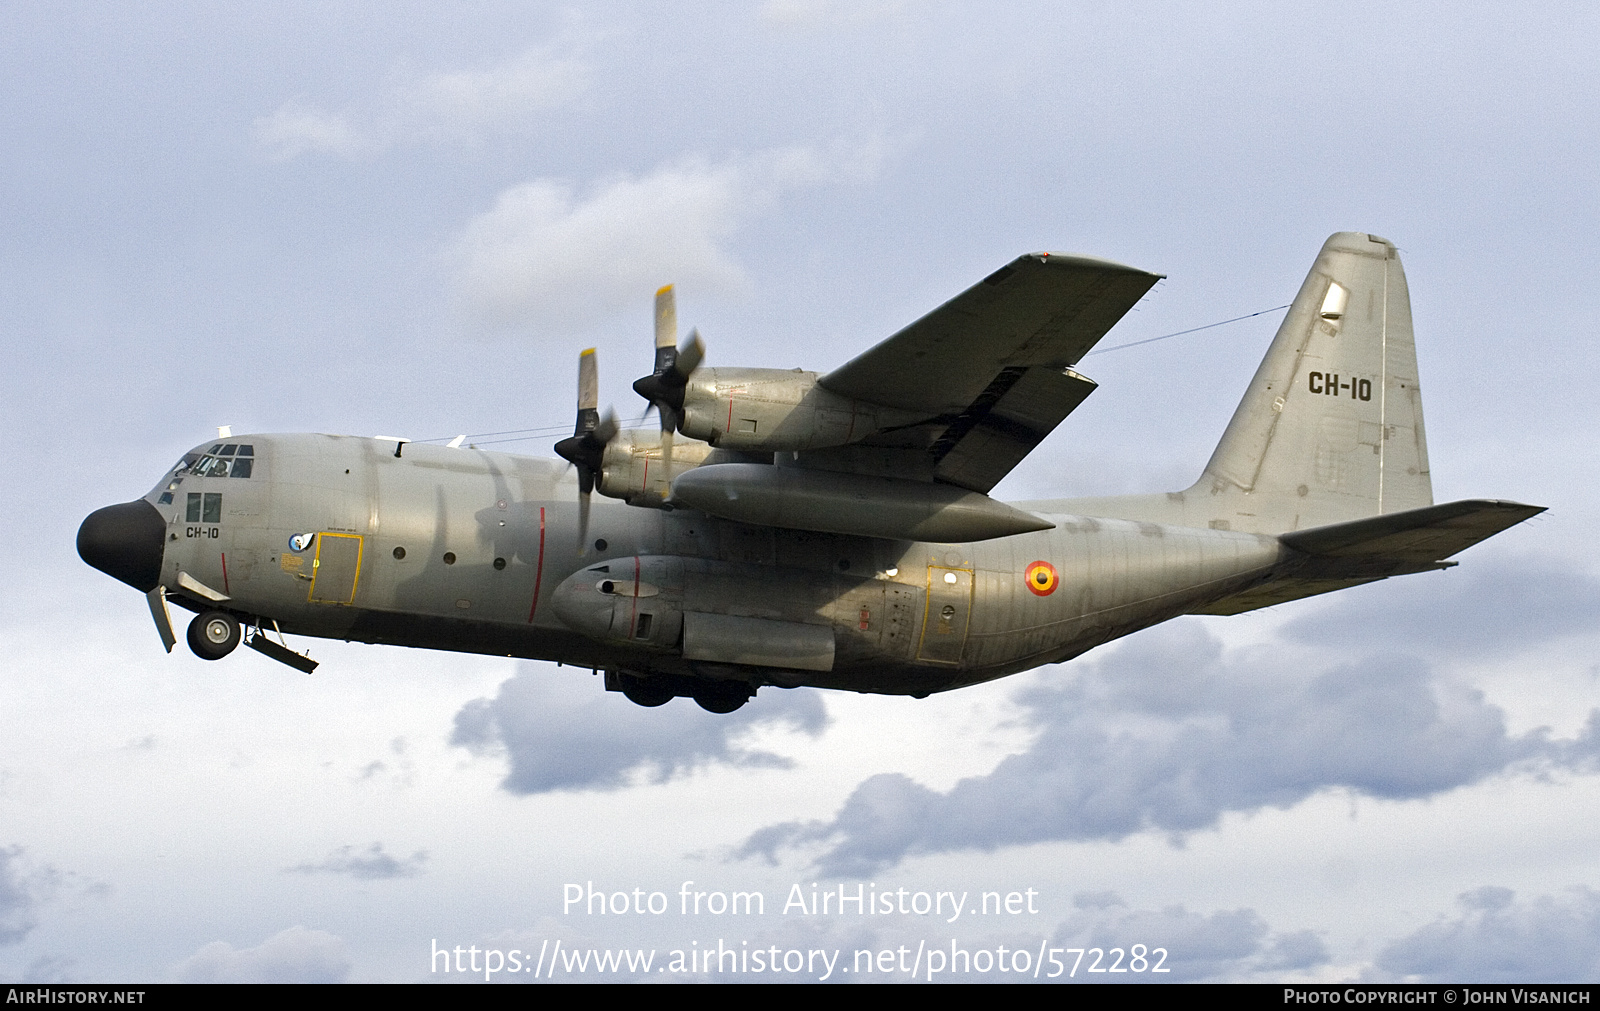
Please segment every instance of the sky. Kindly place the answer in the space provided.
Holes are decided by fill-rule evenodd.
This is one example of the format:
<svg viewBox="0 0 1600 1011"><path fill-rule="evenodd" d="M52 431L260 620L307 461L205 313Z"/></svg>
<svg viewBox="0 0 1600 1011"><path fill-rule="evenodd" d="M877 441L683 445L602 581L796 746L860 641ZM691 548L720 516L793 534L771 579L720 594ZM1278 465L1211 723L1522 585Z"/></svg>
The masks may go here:
<svg viewBox="0 0 1600 1011"><path fill-rule="evenodd" d="M1600 977L1600 577L1595 352L1599 13L1582 4L977 4L774 0L744 4L263 5L10 3L0 10L0 321L13 574L0 589L0 979L16 981L545 981L761 981L1593 981ZM712 363L831 370L1025 251L1087 252L1167 275L1103 347L1207 325L1286 304L1330 232L1376 232L1399 245L1412 295L1436 501L1505 497L1550 511L1461 555L1461 566L1232 617L1185 617L1060 664L925 700L772 689L730 717L678 702L641 710L572 667L321 641L312 678L243 651L215 664L161 649L138 593L81 563L72 544L85 514L144 494L178 455L216 430L441 437L567 425L578 350L598 347L604 401L637 418L629 381L649 369L652 292L674 281L681 324L700 328ZM1180 489L1195 479L1271 338L1278 314L1086 358L1099 390L995 491L1013 500ZM495 448L549 455L550 437Z"/></svg>

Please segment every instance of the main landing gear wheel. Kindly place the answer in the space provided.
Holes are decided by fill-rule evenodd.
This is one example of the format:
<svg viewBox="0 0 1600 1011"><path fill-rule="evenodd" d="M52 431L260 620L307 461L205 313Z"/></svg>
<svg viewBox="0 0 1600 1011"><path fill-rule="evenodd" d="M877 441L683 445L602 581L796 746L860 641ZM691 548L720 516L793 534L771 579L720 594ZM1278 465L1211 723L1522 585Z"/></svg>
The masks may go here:
<svg viewBox="0 0 1600 1011"><path fill-rule="evenodd" d="M694 695L694 700L704 710L718 714L729 714L741 708L748 700L747 695L732 693L706 693Z"/></svg>
<svg viewBox="0 0 1600 1011"><path fill-rule="evenodd" d="M669 688L638 679L628 679L622 689L624 696L632 702L643 707L658 707L672 700L675 696Z"/></svg>
<svg viewBox="0 0 1600 1011"><path fill-rule="evenodd" d="M235 650L241 639L241 627L236 618L224 612L211 611L202 613L193 620L188 627L187 637L190 648L199 658L210 661L219 660Z"/></svg>

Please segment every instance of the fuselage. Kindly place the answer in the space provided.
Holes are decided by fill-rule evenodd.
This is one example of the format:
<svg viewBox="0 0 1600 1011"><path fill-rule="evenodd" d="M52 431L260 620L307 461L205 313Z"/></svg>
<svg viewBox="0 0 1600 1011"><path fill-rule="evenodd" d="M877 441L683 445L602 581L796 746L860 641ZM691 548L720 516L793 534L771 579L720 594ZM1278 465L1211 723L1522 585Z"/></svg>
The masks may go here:
<svg viewBox="0 0 1600 1011"><path fill-rule="evenodd" d="M689 510L658 510L596 500L584 545L580 545L577 484L562 463L536 457L416 444L327 435L254 435L200 445L145 498L165 526L157 577L174 601L195 610L221 607L244 621L296 635L540 659L642 676L730 679L789 687L803 685L920 696L1070 658L1102 643L1224 598L1262 578L1286 551L1276 537L1064 514L1047 530L967 544L895 541L743 525ZM179 590L181 574L228 598L219 604ZM763 650L751 640L792 641L802 658L787 666L780 647Z"/></svg>

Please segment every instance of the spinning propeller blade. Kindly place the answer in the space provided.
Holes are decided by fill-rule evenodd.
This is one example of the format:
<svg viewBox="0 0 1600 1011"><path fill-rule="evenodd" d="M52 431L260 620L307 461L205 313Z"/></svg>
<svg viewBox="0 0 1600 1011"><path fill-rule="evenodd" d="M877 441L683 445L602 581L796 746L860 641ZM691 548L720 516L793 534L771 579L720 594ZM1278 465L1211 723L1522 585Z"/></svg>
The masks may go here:
<svg viewBox="0 0 1600 1011"><path fill-rule="evenodd" d="M579 488L579 524L578 545L580 555L586 551L590 498L601 471L606 447L617 434L618 424L609 409L602 418L598 410L598 376L595 350L591 348L580 353L578 383L578 406L573 437L558 441L554 448L557 454L577 468Z"/></svg>
<svg viewBox="0 0 1600 1011"><path fill-rule="evenodd" d="M674 286L668 285L658 290L655 297L655 360L653 373L634 382L633 389L647 400L659 412L661 431L661 445L666 478L670 486L675 433L682 426L685 390L691 375L704 359L705 349L697 330L693 330L682 347L677 346L677 320Z"/></svg>

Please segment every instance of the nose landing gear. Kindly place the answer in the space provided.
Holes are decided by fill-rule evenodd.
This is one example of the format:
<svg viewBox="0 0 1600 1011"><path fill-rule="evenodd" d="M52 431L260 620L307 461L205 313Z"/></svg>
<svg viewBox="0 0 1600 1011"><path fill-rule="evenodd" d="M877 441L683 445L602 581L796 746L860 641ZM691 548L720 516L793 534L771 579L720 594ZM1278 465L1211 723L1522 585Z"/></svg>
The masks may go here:
<svg viewBox="0 0 1600 1011"><path fill-rule="evenodd" d="M220 660L234 650L241 640L241 628L238 620L231 615L220 611L210 611L199 614L190 624L187 633L188 644L196 656L209 661Z"/></svg>

